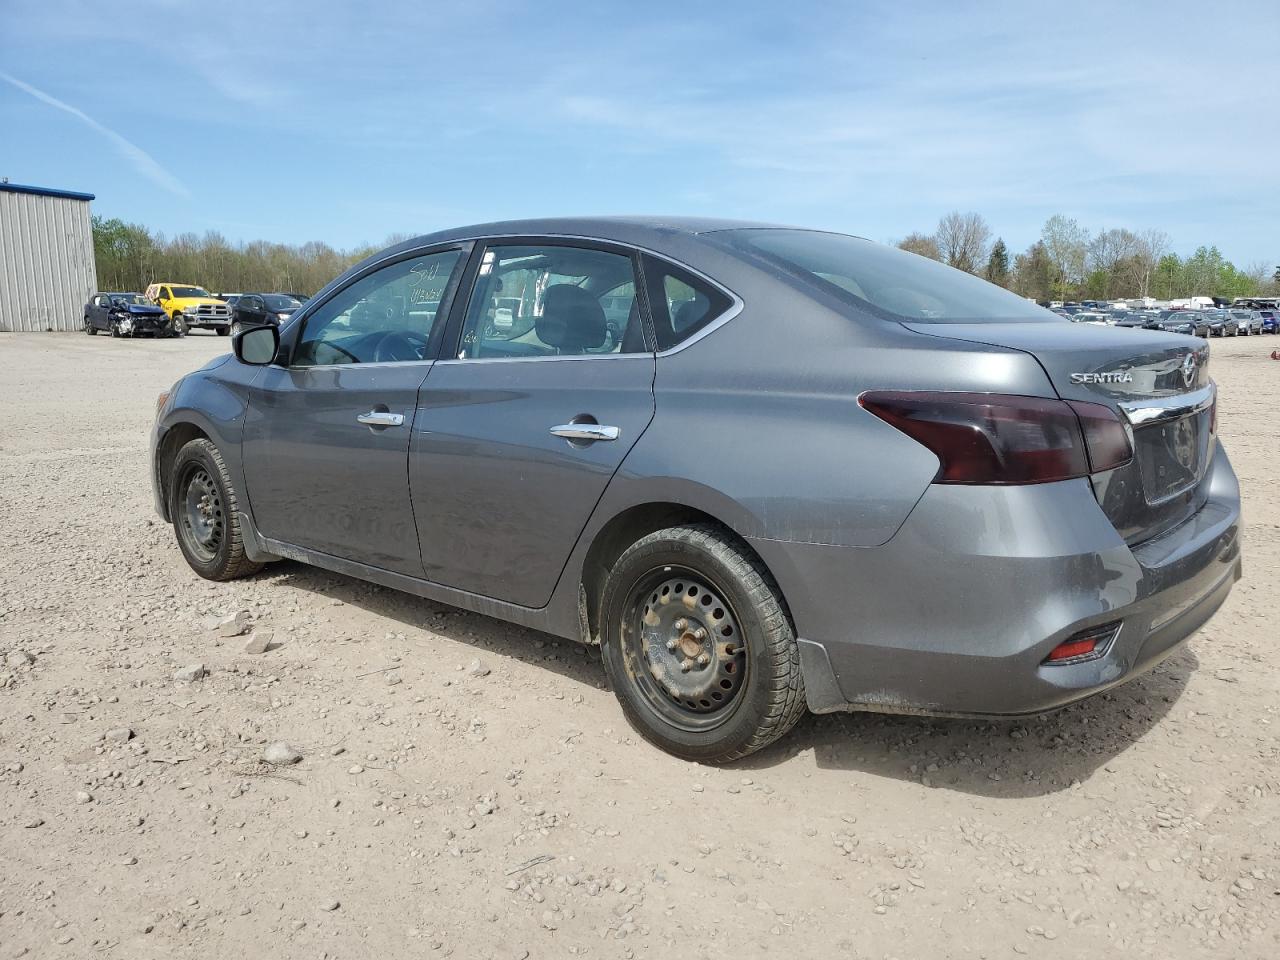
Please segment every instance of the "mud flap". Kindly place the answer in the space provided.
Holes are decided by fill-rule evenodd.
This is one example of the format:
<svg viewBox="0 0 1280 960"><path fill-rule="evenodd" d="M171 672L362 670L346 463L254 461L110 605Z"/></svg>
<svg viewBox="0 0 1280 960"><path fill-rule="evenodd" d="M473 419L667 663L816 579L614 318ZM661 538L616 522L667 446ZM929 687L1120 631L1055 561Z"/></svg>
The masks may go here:
<svg viewBox="0 0 1280 960"><path fill-rule="evenodd" d="M810 711L817 714L846 711L850 708L839 687L826 650L823 644L798 638L798 643L807 704Z"/></svg>

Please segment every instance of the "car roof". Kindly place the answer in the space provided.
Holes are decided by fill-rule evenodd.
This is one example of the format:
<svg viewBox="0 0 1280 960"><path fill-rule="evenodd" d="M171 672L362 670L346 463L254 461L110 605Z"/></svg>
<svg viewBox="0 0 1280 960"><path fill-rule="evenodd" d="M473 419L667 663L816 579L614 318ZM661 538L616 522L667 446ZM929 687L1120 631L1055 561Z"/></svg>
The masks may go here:
<svg viewBox="0 0 1280 960"><path fill-rule="evenodd" d="M688 240L704 234L737 229L800 229L812 232L834 232L816 230L812 228L743 220L674 216L596 216L540 218L489 222L447 229L413 238L382 252L405 250L438 242L490 237L538 235L591 238L651 248L660 251L672 241Z"/></svg>

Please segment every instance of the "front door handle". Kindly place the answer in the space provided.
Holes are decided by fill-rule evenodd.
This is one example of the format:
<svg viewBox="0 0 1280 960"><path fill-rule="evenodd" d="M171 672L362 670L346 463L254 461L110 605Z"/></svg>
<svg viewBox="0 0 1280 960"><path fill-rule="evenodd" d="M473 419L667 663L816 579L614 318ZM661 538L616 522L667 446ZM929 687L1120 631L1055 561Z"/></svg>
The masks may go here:
<svg viewBox="0 0 1280 960"><path fill-rule="evenodd" d="M588 423L571 423L551 427L550 434L573 441L610 441L618 439L620 432L619 427Z"/></svg>
<svg viewBox="0 0 1280 960"><path fill-rule="evenodd" d="M359 423L373 427L384 427L401 426L404 422L404 414L376 410L358 415L356 419Z"/></svg>

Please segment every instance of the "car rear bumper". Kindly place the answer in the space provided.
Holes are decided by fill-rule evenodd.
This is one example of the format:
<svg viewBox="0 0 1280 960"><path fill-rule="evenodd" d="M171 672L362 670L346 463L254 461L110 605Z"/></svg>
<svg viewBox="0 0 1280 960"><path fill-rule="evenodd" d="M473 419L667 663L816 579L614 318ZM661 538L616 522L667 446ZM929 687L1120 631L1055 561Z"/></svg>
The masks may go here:
<svg viewBox="0 0 1280 960"><path fill-rule="evenodd" d="M853 548L756 540L753 544L780 579L795 621L810 708L816 712L857 709L941 715L1019 715L1051 710L1133 678L1171 653L1218 609L1241 574L1239 487L1226 455L1219 445L1212 465L1208 501L1194 516L1169 532L1130 548L1101 511L1086 480L1017 487L931 486L897 534L882 547ZM1077 633L1115 622L1120 628L1103 656L1085 663L1046 664L1048 652Z"/></svg>

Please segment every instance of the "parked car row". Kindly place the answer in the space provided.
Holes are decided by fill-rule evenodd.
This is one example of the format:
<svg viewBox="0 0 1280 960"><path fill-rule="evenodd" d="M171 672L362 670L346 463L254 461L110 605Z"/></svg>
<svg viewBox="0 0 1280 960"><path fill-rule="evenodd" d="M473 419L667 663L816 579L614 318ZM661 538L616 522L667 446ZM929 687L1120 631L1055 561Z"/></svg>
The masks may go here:
<svg viewBox="0 0 1280 960"><path fill-rule="evenodd" d="M1272 309L1245 309L1237 307L1194 310L1187 309L1135 310L1095 309L1087 310L1073 304L1052 309L1054 313L1075 323L1144 329L1187 334L1201 337L1251 335L1280 332L1280 312Z"/></svg>
<svg viewBox="0 0 1280 960"><path fill-rule="evenodd" d="M126 292L96 292L85 305L83 323L85 332L90 335L106 332L115 337L149 336L154 337L179 337L194 329L209 329L221 336L227 336L242 327L279 324L291 317L305 299L293 294L256 293L221 294L215 295L198 286L163 282L151 284L144 293Z"/></svg>

